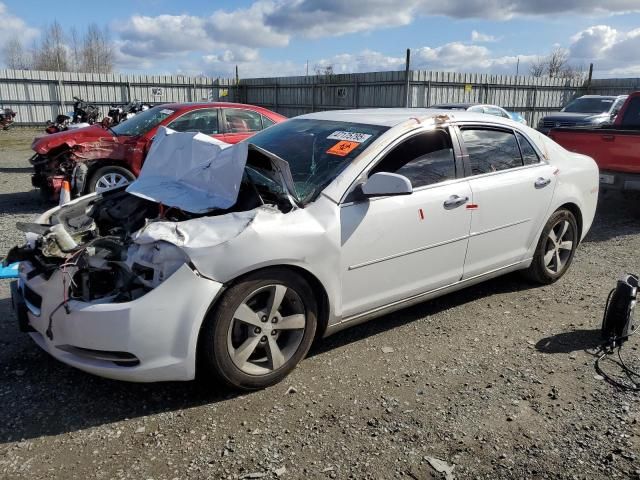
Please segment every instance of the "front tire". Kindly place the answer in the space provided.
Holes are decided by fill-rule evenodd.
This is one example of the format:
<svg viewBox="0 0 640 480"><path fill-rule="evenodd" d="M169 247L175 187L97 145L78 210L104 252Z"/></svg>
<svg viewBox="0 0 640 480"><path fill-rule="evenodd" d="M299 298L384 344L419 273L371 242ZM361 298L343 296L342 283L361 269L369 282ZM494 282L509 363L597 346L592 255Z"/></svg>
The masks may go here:
<svg viewBox="0 0 640 480"><path fill-rule="evenodd" d="M112 165L98 168L91 176L86 188L88 193L98 192L99 193L115 188L127 185L135 180L135 176L126 168Z"/></svg>
<svg viewBox="0 0 640 480"><path fill-rule="evenodd" d="M210 378L217 379L234 388L242 390L256 390L278 383L289 374L306 355L314 339L317 326L318 306L312 290L304 279L290 270L279 268L253 273L227 290L216 307L206 318L199 340L200 366L204 371L206 380Z"/></svg>
<svg viewBox="0 0 640 480"><path fill-rule="evenodd" d="M527 278L539 284L552 284L565 274L572 262L579 240L577 222L572 212L566 209L559 209L551 216L544 227L536 248L531 265L524 273Z"/></svg>

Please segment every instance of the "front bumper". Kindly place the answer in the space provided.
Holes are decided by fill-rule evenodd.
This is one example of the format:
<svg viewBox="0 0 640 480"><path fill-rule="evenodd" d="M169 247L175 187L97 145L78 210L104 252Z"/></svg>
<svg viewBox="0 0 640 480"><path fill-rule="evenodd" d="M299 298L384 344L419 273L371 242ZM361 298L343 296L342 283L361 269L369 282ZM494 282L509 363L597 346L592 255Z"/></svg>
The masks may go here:
<svg viewBox="0 0 640 480"><path fill-rule="evenodd" d="M602 170L600 173L600 189L623 191L633 191L640 192L640 174L622 172L618 172Z"/></svg>
<svg viewBox="0 0 640 480"><path fill-rule="evenodd" d="M60 361L89 373L118 380L143 382L192 380L195 376L197 339L203 319L223 287L220 283L201 277L185 264L154 290L131 302L119 303L89 303L73 300L68 302L69 312L59 307L63 300L63 272L57 271L47 280L40 276L26 280L31 267L26 261L22 263L18 298L31 298L32 302L26 302L26 316L33 340L44 350ZM50 319L52 338L47 337Z"/></svg>

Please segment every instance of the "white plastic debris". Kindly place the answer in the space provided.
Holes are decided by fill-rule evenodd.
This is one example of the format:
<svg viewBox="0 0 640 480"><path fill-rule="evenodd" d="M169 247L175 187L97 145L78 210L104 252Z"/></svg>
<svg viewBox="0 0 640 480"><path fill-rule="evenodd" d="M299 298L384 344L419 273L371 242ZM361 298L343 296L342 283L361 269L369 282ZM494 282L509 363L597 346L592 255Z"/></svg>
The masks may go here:
<svg viewBox="0 0 640 480"><path fill-rule="evenodd" d="M249 147L244 142L234 145L230 145L203 134L190 132L176 132L165 127L160 127L153 142L138 179L127 187L127 192L140 197L193 213L203 213L216 209L230 208L236 201L243 175Z"/></svg>
<svg viewBox="0 0 640 480"><path fill-rule="evenodd" d="M432 457L426 456L425 459L431 466L433 468L439 473L445 473L445 480L454 480L453 472L454 466L447 463L439 459Z"/></svg>

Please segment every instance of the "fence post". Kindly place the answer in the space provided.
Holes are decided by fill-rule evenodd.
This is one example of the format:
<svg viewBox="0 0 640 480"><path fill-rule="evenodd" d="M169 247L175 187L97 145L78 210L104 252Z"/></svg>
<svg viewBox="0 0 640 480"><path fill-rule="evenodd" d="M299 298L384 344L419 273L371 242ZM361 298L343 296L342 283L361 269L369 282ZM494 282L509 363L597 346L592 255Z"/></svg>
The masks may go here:
<svg viewBox="0 0 640 480"><path fill-rule="evenodd" d="M534 88L533 101L533 105L531 109L531 116L529 124L532 128L536 128L534 122L537 105L537 85L535 85Z"/></svg>
<svg viewBox="0 0 640 480"><path fill-rule="evenodd" d="M276 83L274 85L274 111L277 111L278 109L278 85L277 80Z"/></svg>
<svg viewBox="0 0 640 480"><path fill-rule="evenodd" d="M311 113L315 112L315 89L316 85L314 81L311 86Z"/></svg>
<svg viewBox="0 0 640 480"><path fill-rule="evenodd" d="M430 71L429 72L429 79L427 83L427 98L426 107L430 107L431 105L431 93L432 73L434 72Z"/></svg>
<svg viewBox="0 0 640 480"><path fill-rule="evenodd" d="M129 103L132 101L131 88L131 84L128 80L126 84L127 96L127 103Z"/></svg>
<svg viewBox="0 0 640 480"><path fill-rule="evenodd" d="M60 107L61 109L60 113L64 113L65 109L65 103L63 99L63 82L61 78L59 78L58 81L57 86L57 90Z"/></svg>
<svg viewBox="0 0 640 480"><path fill-rule="evenodd" d="M406 50L405 74L405 107L408 108L410 103L410 81L409 77L410 69L410 49Z"/></svg>
<svg viewBox="0 0 640 480"><path fill-rule="evenodd" d="M354 83L354 94L353 92L354 100L354 108L357 109L359 108L358 89L358 83L357 78Z"/></svg>

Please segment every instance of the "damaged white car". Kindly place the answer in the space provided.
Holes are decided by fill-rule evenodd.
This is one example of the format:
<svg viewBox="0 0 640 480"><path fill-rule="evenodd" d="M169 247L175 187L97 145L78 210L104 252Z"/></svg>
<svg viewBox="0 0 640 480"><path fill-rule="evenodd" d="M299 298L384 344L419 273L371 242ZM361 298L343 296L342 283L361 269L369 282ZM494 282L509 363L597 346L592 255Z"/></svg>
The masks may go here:
<svg viewBox="0 0 640 480"><path fill-rule="evenodd" d="M82 198L43 214L36 223L18 225L27 235L27 245L12 249L6 262L21 260L20 279L11 288L21 328L54 357L79 369L110 378L141 382L194 379L196 373L241 389L258 389L279 381L306 355L314 339L386 313L514 270L524 270L535 282L552 283L566 273L578 245L591 226L597 201L598 169L590 158L568 152L532 129L512 121L473 113L399 109L318 112L280 123L235 146L227 147L203 135L160 131L138 180L128 187Z"/></svg>

